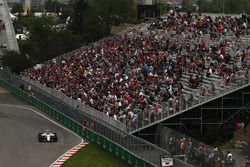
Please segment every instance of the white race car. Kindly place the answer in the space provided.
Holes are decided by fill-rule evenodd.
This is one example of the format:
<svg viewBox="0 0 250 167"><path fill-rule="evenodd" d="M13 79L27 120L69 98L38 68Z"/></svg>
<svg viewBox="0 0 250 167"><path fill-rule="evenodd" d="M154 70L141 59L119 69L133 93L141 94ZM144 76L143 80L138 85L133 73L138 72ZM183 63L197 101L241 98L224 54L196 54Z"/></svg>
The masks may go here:
<svg viewBox="0 0 250 167"><path fill-rule="evenodd" d="M47 129L48 130L44 130L43 132L38 133L38 138L39 142L57 142L58 138L57 139L57 135L56 133L52 131Z"/></svg>

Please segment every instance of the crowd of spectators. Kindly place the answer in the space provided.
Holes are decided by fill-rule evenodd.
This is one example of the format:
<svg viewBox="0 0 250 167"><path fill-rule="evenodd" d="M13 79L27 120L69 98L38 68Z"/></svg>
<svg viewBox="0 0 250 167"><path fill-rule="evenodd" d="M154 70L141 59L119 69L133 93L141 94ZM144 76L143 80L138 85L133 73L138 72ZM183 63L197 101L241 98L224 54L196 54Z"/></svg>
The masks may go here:
<svg viewBox="0 0 250 167"><path fill-rule="evenodd" d="M250 43L244 44L241 36L249 34L250 27L249 16L234 17L226 16L213 18L209 16L183 15L177 13L173 13L164 18L158 18L150 22L147 27L142 26L121 35L109 37L87 46L83 47L67 56L66 55L55 58L45 63L39 68L29 69L22 74L70 97L94 108L105 114L130 126L135 128L143 126L143 124L152 122L172 113L180 110L192 105L195 97L192 93L188 97L183 91L186 84L193 90L199 90L201 96L208 94L213 94L216 90L216 86L212 81L208 88L203 82L205 79L215 75L223 81L225 86L248 78L249 59ZM184 74L190 75L190 78L185 82L181 80ZM204 38L205 34L209 34L209 38ZM229 52L228 48L233 48Z"/></svg>
<svg viewBox="0 0 250 167"><path fill-rule="evenodd" d="M223 151L218 147L212 148L209 146L203 143L201 143L191 138L181 137L175 136L173 136L169 138L168 143L169 151L174 155L183 155L188 163L192 164L199 167L236 167L236 162L233 158L233 156L229 149L227 152Z"/></svg>

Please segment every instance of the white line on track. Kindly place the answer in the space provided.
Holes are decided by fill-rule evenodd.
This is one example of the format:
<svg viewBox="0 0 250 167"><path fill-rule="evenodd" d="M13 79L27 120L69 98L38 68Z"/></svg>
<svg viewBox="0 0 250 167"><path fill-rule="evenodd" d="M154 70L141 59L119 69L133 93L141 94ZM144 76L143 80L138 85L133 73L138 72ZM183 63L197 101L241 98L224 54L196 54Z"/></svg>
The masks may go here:
<svg viewBox="0 0 250 167"><path fill-rule="evenodd" d="M29 110L39 115L44 118L60 127L74 135L81 139L81 142L68 150L61 156L52 163L49 167L53 167L54 164L66 154L71 150L76 147L83 143L83 139L78 135L75 133L71 131L65 127L61 125L55 121L47 117L34 109L27 106L20 105L6 104L0 104L0 106L9 107L23 109Z"/></svg>

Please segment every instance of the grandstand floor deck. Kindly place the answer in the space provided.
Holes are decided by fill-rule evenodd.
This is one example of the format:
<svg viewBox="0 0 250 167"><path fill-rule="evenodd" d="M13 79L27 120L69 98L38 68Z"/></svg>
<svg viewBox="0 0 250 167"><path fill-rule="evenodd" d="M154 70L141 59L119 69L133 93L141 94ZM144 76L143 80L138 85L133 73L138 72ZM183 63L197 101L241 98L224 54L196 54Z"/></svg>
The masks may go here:
<svg viewBox="0 0 250 167"><path fill-rule="evenodd" d="M31 110L26 108L30 108L37 111L37 110L30 106L26 104L0 87L0 144L0 166L9 167L19 166L22 167L47 167L50 165L59 157L65 152L81 142L81 139L73 134L41 116ZM39 143L37 137L39 132L45 129L50 129L56 132L58 136L58 143Z"/></svg>

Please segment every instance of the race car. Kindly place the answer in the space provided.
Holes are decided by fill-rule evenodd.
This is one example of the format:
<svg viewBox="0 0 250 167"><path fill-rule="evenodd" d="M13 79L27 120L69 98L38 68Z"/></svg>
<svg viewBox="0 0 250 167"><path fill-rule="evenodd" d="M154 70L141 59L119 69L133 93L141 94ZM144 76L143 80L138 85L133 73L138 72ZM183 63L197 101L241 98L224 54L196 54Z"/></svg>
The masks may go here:
<svg viewBox="0 0 250 167"><path fill-rule="evenodd" d="M52 131L47 129L48 130L44 130L43 132L38 133L38 138L39 142L57 142L58 138L57 139L57 135L56 133Z"/></svg>

